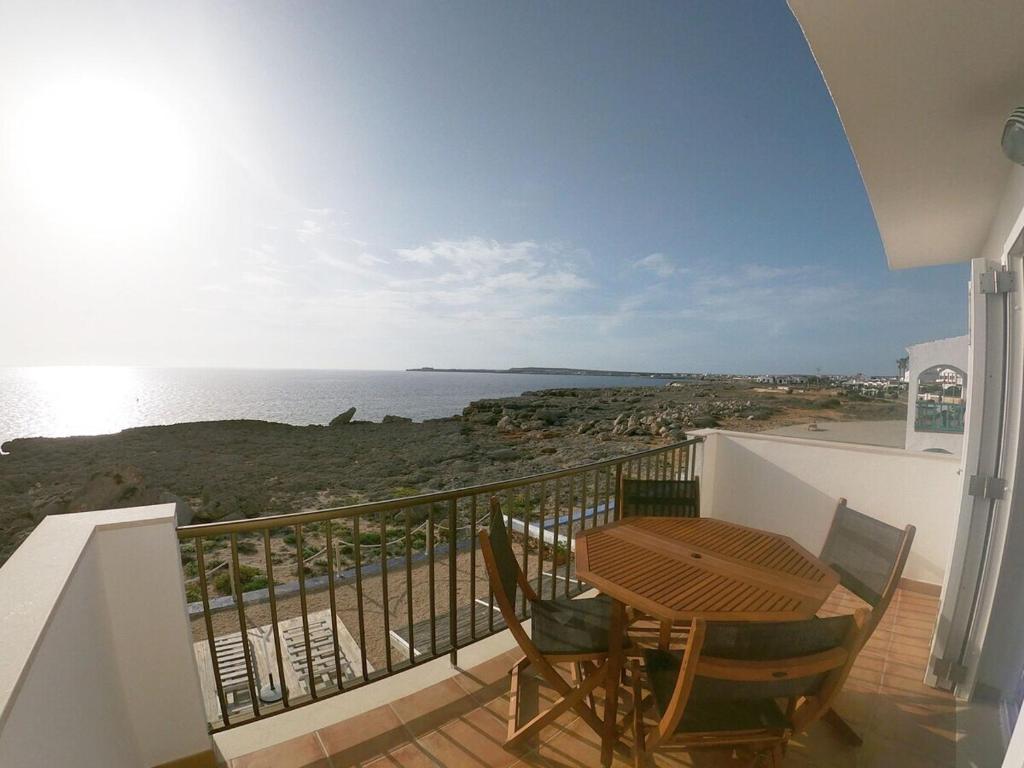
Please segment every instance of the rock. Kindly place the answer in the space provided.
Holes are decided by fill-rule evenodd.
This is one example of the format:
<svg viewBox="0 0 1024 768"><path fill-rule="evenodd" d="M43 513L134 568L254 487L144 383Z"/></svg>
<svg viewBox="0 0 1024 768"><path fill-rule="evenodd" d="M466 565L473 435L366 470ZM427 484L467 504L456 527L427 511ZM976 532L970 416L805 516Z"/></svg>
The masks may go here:
<svg viewBox="0 0 1024 768"><path fill-rule="evenodd" d="M510 448L501 448L492 450L487 453L487 456L493 460L498 461L502 461L513 460L519 457L519 453L516 449Z"/></svg>
<svg viewBox="0 0 1024 768"><path fill-rule="evenodd" d="M470 476L479 469L479 463L474 461L458 460L450 463L450 468L453 473L460 475Z"/></svg>
<svg viewBox="0 0 1024 768"><path fill-rule="evenodd" d="M536 410L535 418L548 424L556 424L568 415L565 410L548 408Z"/></svg>
<svg viewBox="0 0 1024 768"><path fill-rule="evenodd" d="M412 423L412 419L408 417L393 415L388 414L383 417L382 422L386 424L391 423Z"/></svg>
<svg viewBox="0 0 1024 768"><path fill-rule="evenodd" d="M189 525L192 521L194 516L194 512L188 502L176 495L166 490L162 490L157 494L156 503L171 503L175 504L175 516L177 526Z"/></svg>
<svg viewBox="0 0 1024 768"><path fill-rule="evenodd" d="M506 433L514 431L516 429L516 425L510 416L506 415L501 417L497 423L497 427L498 431Z"/></svg>
<svg viewBox="0 0 1024 768"><path fill-rule="evenodd" d="M545 446L540 449L540 453L545 455L549 455L553 454L557 452L557 448L553 446Z"/></svg>
<svg viewBox="0 0 1024 768"><path fill-rule="evenodd" d="M334 427L349 424L351 421L356 411L356 407L352 407L337 416L329 422L329 426Z"/></svg>
<svg viewBox="0 0 1024 768"><path fill-rule="evenodd" d="M710 415L702 415L694 418L693 421L693 426L697 428L712 428L716 427L720 424L717 419Z"/></svg>
<svg viewBox="0 0 1024 768"><path fill-rule="evenodd" d="M613 427L617 427L628 420L628 415L624 413L620 413L613 422Z"/></svg>

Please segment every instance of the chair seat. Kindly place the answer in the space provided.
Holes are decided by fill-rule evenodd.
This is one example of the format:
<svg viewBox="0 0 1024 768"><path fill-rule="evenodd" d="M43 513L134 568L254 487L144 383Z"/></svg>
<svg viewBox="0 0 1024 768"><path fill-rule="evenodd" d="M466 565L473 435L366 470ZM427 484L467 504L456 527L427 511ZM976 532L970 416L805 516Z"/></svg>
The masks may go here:
<svg viewBox="0 0 1024 768"><path fill-rule="evenodd" d="M774 731L789 728L789 722L774 699L732 700L702 699L695 691L687 703L683 716L677 729L677 733L710 733L722 731ZM645 663L655 702L661 716L666 712L678 677L681 664L681 654L654 649L644 651Z"/></svg>
<svg viewBox="0 0 1024 768"><path fill-rule="evenodd" d="M607 653L609 648L609 629L612 606L612 600L603 594L593 598L579 599L562 598L534 601L531 605L532 628L531 633L533 641L543 655L565 655Z"/></svg>

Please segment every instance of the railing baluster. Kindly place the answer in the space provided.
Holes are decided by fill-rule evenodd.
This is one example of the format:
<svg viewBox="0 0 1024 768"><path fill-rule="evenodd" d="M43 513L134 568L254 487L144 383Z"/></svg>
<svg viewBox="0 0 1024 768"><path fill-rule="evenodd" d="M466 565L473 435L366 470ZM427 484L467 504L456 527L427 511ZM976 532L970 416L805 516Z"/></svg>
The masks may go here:
<svg viewBox="0 0 1024 768"><path fill-rule="evenodd" d="M210 609L208 588L204 558L203 541L201 537L194 539L196 549L198 574L203 605L203 614L218 700L220 705L222 717L225 727L230 726L230 717L225 693L223 689Z"/></svg>
<svg viewBox="0 0 1024 768"><path fill-rule="evenodd" d="M429 592L430 634L431 658L437 657L436 626L435 566L435 538L434 507L432 503L428 508L428 518L427 539L429 570L428 574Z"/></svg>
<svg viewBox="0 0 1024 768"><path fill-rule="evenodd" d="M569 585L570 569L573 559L574 507L575 494L574 483L574 477L571 475L566 478L568 502L568 514L566 550L566 559L564 573L564 596L569 597Z"/></svg>
<svg viewBox="0 0 1024 768"><path fill-rule="evenodd" d="M529 583L529 540L531 502L532 495L524 493L521 497L523 500L523 572L526 583ZM526 614L527 604L526 592L520 589L521 597L521 611L524 616Z"/></svg>
<svg viewBox="0 0 1024 768"><path fill-rule="evenodd" d="M290 693L285 684L284 666L275 590L275 583L273 571L273 557L269 529L264 529L264 550L268 589L268 598L270 610L276 660L283 706L288 709Z"/></svg>
<svg viewBox="0 0 1024 768"><path fill-rule="evenodd" d="M579 495L580 517L577 533L586 530L587 526L588 501L587 478L587 473L581 472L579 476Z"/></svg>
<svg viewBox="0 0 1024 768"><path fill-rule="evenodd" d="M327 560L328 593L331 617L331 630L336 676L336 684L340 691L344 688L340 657L339 635L335 590L335 575L333 532L333 525L332 521L327 521L324 525Z"/></svg>
<svg viewBox="0 0 1024 768"><path fill-rule="evenodd" d="M550 599L555 599L557 578L558 558L561 545L559 537L560 517L560 484L557 478L553 482L554 489L553 498L553 511L554 519L552 543L551 549L552 553L551 562L551 580Z"/></svg>
<svg viewBox="0 0 1024 768"><path fill-rule="evenodd" d="M494 624L494 596L493 589L489 586L487 590L488 600L488 627L489 633L493 633L495 629ZM489 528L491 519L490 510L490 498L487 498L487 505L488 512L487 519Z"/></svg>
<svg viewBox="0 0 1024 768"><path fill-rule="evenodd" d="M604 524L608 525L608 505L609 501L608 486L611 482L611 475L609 474L607 469L602 469L601 473L604 477Z"/></svg>
<svg viewBox="0 0 1024 768"><path fill-rule="evenodd" d="M388 674L394 673L390 637L390 606L388 586L388 554L386 517L389 513L383 510L380 514L379 525L380 531L381 571L382 608L384 631L385 663Z"/></svg>
<svg viewBox="0 0 1024 768"><path fill-rule="evenodd" d="M449 503L448 512L448 556L449 628L450 657L452 666L456 666L458 662L457 653L458 648L457 583L457 549L456 545L457 539L457 498L452 498Z"/></svg>
<svg viewBox="0 0 1024 768"><path fill-rule="evenodd" d="M615 486L614 490L615 504L615 510L614 519L616 520L621 519L620 491L622 486L623 466L621 462L615 465Z"/></svg>
<svg viewBox="0 0 1024 768"><path fill-rule="evenodd" d="M230 544L232 567L232 576L235 601L238 614L240 633L242 641L243 655L247 676L247 681L252 700L253 711L255 718L260 718L259 698L255 680L255 666L249 646L248 626L245 619L244 602L244 597L240 575L236 533L230 533Z"/></svg>
<svg viewBox="0 0 1024 768"><path fill-rule="evenodd" d="M513 504L512 489L509 488L504 491L504 508L506 511L506 527L510 542L513 540ZM515 601L513 598L512 605L513 610L515 610ZM515 559L519 560L518 554ZM513 552L514 554L514 545Z"/></svg>
<svg viewBox="0 0 1024 768"><path fill-rule="evenodd" d="M355 570L357 601L357 610L362 676L365 683L369 680L366 642L362 572L360 516L356 515L352 519L353 552L355 561Z"/></svg>
<svg viewBox="0 0 1024 768"><path fill-rule="evenodd" d="M414 631L413 593L412 582L412 527L411 522L412 508L405 508L405 534L406 576L407 628L409 650L409 660L410 666L416 664L416 657Z"/></svg>
<svg viewBox="0 0 1024 768"><path fill-rule="evenodd" d="M300 605L303 633L304 646L306 655L308 675L308 685L310 694L314 699L318 698L311 648L308 611L305 583L305 567L302 525L295 525L296 539L298 581L299 585Z"/></svg>
<svg viewBox="0 0 1024 768"><path fill-rule="evenodd" d="M536 562L537 568L537 585L536 589L537 595L542 597L543 593L543 553L545 545L545 534L546 530L545 523L546 518L545 508L547 492L547 482L545 481L540 484L540 495L538 509L538 518L537 525L538 531L537 554Z"/></svg>
<svg viewBox="0 0 1024 768"><path fill-rule="evenodd" d="M477 495L472 495L470 506L470 533L471 537L470 546L470 636L472 640L476 640L476 584L477 580L476 551L478 547L477 526Z"/></svg>

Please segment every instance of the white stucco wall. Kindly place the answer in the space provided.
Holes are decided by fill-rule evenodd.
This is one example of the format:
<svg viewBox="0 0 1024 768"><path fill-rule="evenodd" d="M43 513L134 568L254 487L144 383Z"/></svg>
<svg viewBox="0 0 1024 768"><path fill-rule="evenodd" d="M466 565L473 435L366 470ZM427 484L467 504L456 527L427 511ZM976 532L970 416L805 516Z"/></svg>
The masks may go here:
<svg viewBox="0 0 1024 768"><path fill-rule="evenodd" d="M950 434L920 431L915 431L915 405L918 392L918 378L923 371L938 365L947 365L955 367L966 374L969 366L969 336L965 335L913 345L907 348L909 355L909 383L906 434L905 446L907 450L920 451L931 449L943 449L956 456L961 456L963 441L963 434ZM965 382L964 393L967 387Z"/></svg>
<svg viewBox="0 0 1024 768"><path fill-rule="evenodd" d="M154 766L211 749L199 681L192 653L175 531L174 504L46 518L0 570L0 750L0 764L6 768L69 765L105 768Z"/></svg>
<svg viewBox="0 0 1024 768"><path fill-rule="evenodd" d="M952 524L959 500L959 460L944 455L776 436L709 430L705 434L701 467L702 514L787 535L814 553L822 549L839 497L847 497L850 507L900 528L912 523L918 529L904 577L937 585L941 584L951 546Z"/></svg>

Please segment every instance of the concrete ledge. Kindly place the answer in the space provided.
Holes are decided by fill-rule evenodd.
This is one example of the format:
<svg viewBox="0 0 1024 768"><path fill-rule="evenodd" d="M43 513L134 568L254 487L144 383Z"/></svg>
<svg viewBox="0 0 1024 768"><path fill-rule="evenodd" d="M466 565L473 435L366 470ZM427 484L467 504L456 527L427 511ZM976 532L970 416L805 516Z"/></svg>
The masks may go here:
<svg viewBox="0 0 1024 768"><path fill-rule="evenodd" d="M38 647L95 531L158 524L175 525L174 504L151 506L46 517L17 549L0 570L0 595L4 596L0 615L0 646L4 651L0 658L0 730L5 723L24 676L30 666Z"/></svg>
<svg viewBox="0 0 1024 768"><path fill-rule="evenodd" d="M954 455L917 451L908 451L904 449L818 439L793 437L767 433L752 433L715 429L694 431L692 435L705 437L715 435L744 440L765 441L808 446L818 448L868 453L880 455L907 456L927 460L959 464L960 458Z"/></svg>
<svg viewBox="0 0 1024 768"><path fill-rule="evenodd" d="M208 752L211 746L184 605L181 564L175 531L175 505L162 505L47 517L0 570L0 649L0 764L7 768L34 768L39 765L124 766L162 765Z"/></svg>

